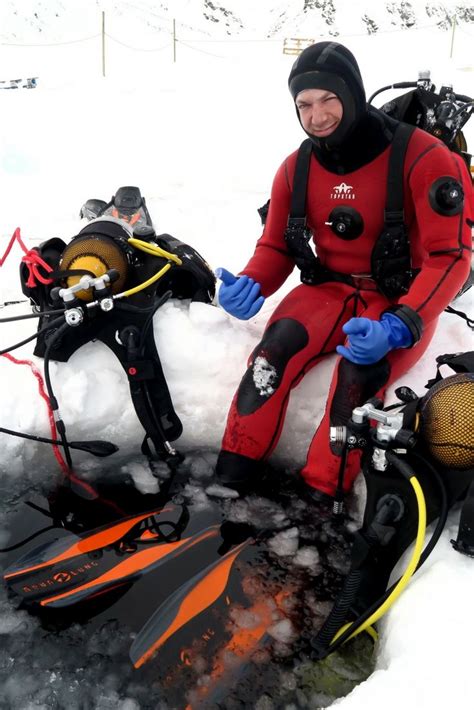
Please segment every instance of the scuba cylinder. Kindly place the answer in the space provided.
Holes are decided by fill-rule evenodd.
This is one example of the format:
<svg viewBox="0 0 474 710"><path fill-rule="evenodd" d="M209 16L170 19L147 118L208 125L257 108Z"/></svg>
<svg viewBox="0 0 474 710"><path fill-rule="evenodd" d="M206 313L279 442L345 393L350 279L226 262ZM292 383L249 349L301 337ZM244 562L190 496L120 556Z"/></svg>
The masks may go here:
<svg viewBox="0 0 474 710"><path fill-rule="evenodd" d="M442 356L437 360L451 365L459 374L428 383L429 391L424 397L418 397L410 388L402 387L395 391L402 404L382 410L380 401L372 400L354 409L348 425L331 434L349 448L358 448L363 450L362 468L368 492L362 527L355 534L351 556L351 566L342 590L323 626L311 642L313 656L321 660L347 640L364 630L373 633L372 626L390 607L434 548L443 530L449 510L456 502L465 499L457 541L452 541L456 550L474 557L474 439L472 427L472 413L474 406L474 352L455 356ZM391 574L397 562L414 539L415 544L408 564L401 578L387 589ZM426 525L438 519L429 543L424 547Z"/></svg>

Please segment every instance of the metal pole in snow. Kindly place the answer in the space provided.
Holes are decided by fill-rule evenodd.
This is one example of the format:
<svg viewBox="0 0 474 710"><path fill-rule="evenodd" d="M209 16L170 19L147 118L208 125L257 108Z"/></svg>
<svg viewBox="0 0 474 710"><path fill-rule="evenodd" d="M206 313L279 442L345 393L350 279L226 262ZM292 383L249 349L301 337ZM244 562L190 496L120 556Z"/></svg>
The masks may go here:
<svg viewBox="0 0 474 710"><path fill-rule="evenodd" d="M454 16L452 22L452 35L451 39L450 58L454 57L453 56L454 40L455 35L456 21L456 16Z"/></svg>
<svg viewBox="0 0 474 710"><path fill-rule="evenodd" d="M173 20L173 62L176 63L176 42L177 44L176 35L176 22L174 18Z"/></svg>
<svg viewBox="0 0 474 710"><path fill-rule="evenodd" d="M102 74L104 78L106 74L105 67L105 11L102 11Z"/></svg>

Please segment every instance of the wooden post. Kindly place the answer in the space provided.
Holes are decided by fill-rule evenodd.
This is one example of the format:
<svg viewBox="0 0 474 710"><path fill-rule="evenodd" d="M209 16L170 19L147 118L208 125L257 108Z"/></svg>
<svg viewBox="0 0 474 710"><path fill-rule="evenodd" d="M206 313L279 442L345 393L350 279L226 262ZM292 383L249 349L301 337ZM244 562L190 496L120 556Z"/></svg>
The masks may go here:
<svg viewBox="0 0 474 710"><path fill-rule="evenodd" d="M102 11L102 74L104 78L106 74L105 63L105 11Z"/></svg>
<svg viewBox="0 0 474 710"><path fill-rule="evenodd" d="M456 21L456 16L454 16L452 20L452 35L451 39L450 58L454 57L453 56L454 40L455 35Z"/></svg>
<svg viewBox="0 0 474 710"><path fill-rule="evenodd" d="M174 18L173 20L173 62L176 63L176 45L177 41L176 36L176 22Z"/></svg>

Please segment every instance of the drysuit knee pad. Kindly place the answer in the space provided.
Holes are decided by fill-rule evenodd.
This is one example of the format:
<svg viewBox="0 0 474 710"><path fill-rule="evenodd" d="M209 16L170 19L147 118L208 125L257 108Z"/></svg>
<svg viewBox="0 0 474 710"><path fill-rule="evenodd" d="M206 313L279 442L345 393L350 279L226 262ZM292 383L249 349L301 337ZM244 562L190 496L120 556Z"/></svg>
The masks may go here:
<svg viewBox="0 0 474 710"><path fill-rule="evenodd" d="M262 340L252 354L250 364L240 384L237 397L237 412L242 416L253 414L275 393L280 384L287 365L291 358L308 344L309 336L305 327L295 319L289 318L282 318L269 326L265 332Z"/></svg>

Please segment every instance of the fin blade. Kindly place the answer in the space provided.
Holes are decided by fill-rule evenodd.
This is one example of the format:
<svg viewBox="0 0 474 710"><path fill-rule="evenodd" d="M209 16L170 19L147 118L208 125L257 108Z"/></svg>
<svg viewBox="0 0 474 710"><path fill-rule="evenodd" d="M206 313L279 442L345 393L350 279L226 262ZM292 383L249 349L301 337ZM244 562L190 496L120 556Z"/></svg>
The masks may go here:
<svg viewBox="0 0 474 710"><path fill-rule="evenodd" d="M130 649L130 657L134 666L138 668L145 664L164 643L177 631L202 612L211 606L225 591L234 562L242 550L254 541L250 539L245 541L216 561L212 563L175 591L155 612L138 634Z"/></svg>

